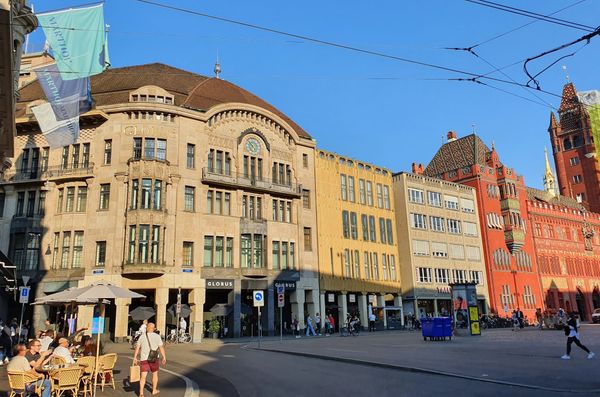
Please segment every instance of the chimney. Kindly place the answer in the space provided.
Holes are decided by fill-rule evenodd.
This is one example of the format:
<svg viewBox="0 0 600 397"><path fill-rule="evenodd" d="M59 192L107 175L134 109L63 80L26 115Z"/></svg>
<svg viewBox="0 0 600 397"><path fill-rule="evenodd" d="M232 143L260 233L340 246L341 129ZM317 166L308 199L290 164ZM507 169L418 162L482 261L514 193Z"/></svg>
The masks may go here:
<svg viewBox="0 0 600 397"><path fill-rule="evenodd" d="M412 173L415 174L422 175L424 172L424 168L423 164L412 163Z"/></svg>
<svg viewBox="0 0 600 397"><path fill-rule="evenodd" d="M447 142L451 142L456 140L457 138L456 132L452 131L449 131L447 134Z"/></svg>

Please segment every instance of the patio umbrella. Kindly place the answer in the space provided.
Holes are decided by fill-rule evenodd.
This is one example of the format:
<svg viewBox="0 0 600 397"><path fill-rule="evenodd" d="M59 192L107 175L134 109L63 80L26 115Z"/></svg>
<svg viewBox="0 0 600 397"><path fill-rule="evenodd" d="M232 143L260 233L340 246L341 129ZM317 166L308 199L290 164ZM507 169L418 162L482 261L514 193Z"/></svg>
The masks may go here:
<svg viewBox="0 0 600 397"><path fill-rule="evenodd" d="M129 316L135 321L140 321L147 320L155 315L156 313L155 309L151 307L138 307L129 312Z"/></svg>
<svg viewBox="0 0 600 397"><path fill-rule="evenodd" d="M232 310L232 306L222 303L218 304L215 304L210 310L211 313L216 316L226 316L230 314Z"/></svg>
<svg viewBox="0 0 600 397"><path fill-rule="evenodd" d="M124 288L119 287L106 281L100 281L84 287L69 290L61 299L70 299L73 301L78 299L85 300L96 300L100 308L100 315L98 321L98 330L96 351L95 364L96 372L98 368L98 364L100 340L100 325L103 324L103 320L105 315L105 306L104 301L105 299L128 298L144 298L144 296ZM94 390L93 394L95 397L97 384L97 374L94 377Z"/></svg>
<svg viewBox="0 0 600 397"><path fill-rule="evenodd" d="M181 317L188 317L191 313L191 308L186 304L182 304L181 307L181 311L179 315ZM168 311L172 316L176 316L176 304L172 304L168 309Z"/></svg>

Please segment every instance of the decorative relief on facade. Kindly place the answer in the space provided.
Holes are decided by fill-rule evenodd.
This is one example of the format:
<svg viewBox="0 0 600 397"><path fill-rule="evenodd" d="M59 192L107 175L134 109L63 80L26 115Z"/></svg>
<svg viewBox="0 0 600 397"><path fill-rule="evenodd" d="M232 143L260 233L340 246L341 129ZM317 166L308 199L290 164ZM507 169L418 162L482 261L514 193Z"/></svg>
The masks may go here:
<svg viewBox="0 0 600 397"><path fill-rule="evenodd" d="M278 159L283 160L289 162L293 162L293 154L289 152L280 150L278 149L272 149L271 153L272 157L272 159Z"/></svg>
<svg viewBox="0 0 600 397"><path fill-rule="evenodd" d="M593 251L592 240L595 234L593 229L587 221L585 221L583 228L582 226L582 231L584 239L585 249L587 251Z"/></svg>
<svg viewBox="0 0 600 397"><path fill-rule="evenodd" d="M287 145L293 145L294 141L291 137L290 133L282 126L273 120L263 115L252 111L230 110L221 112L211 117L207 122L210 132L212 132L222 124L233 121L241 121L255 126L260 129L264 130L267 129L280 137Z"/></svg>
<svg viewBox="0 0 600 397"><path fill-rule="evenodd" d="M228 138L220 137L222 136L209 135L208 138L208 144L213 147L220 147L230 149L234 149L235 145L233 140Z"/></svg>
<svg viewBox="0 0 600 397"><path fill-rule="evenodd" d="M121 129L123 134L131 136L145 136L160 137L164 137L168 135L173 135L177 134L177 129L172 127L168 127L160 125L123 125Z"/></svg>

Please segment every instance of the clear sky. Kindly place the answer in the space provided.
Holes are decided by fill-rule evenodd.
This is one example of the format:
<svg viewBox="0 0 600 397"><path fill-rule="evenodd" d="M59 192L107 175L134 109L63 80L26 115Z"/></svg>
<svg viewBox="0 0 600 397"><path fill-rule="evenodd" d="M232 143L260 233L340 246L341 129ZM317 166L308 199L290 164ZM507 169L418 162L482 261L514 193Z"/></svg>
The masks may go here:
<svg viewBox="0 0 600 397"><path fill-rule="evenodd" d="M559 97L535 92L541 100L519 87L491 81L487 83L540 103L533 103L477 83L440 80L467 76L295 39L157 7L132 0L106 0L105 19L110 26L109 47L113 67L160 62L211 77L217 53L221 61L222 77L258 95L288 115L315 138L319 147L398 171L409 171L412 162L428 163L450 129L457 131L459 137L471 133L473 123L477 132L489 146L494 140L502 161L524 175L528 185L541 188L544 163L544 146L550 147L547 130L551 108L545 102L557 108L560 102ZM155 0L179 7L329 41L482 74L494 70L484 60L496 66L504 66L535 55L583 36L587 32L540 21L474 48L481 59L465 52L443 50L442 47L466 47L475 45L533 20L460 0L386 1L375 2L306 0L299 2L229 0L216 2ZM568 74L578 90L600 89L598 68L600 37L596 37L575 55L560 61L539 77L542 89L559 95L566 80L562 65L566 65ZM592 0L534 0L528 1L498 0L505 4L546 15L572 5L554 17L591 26L599 26L600 2ZM79 5L84 1L41 0L32 2L36 12ZM537 72L559 58L583 46L579 45L532 63L531 69ZM503 71L516 81L523 84L528 80L520 63ZM41 50L44 41L41 29L30 37L30 50ZM490 75L507 80L501 73Z"/></svg>

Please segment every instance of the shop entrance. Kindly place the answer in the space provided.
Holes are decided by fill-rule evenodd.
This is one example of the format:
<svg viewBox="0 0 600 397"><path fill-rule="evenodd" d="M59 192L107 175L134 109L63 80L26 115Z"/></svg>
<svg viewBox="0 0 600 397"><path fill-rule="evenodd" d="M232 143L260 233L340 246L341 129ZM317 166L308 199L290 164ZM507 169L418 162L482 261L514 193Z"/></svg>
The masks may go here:
<svg viewBox="0 0 600 397"><path fill-rule="evenodd" d="M141 307L150 308L156 312L155 295L156 289L137 289L132 291L140 294L144 296L144 298L133 298L129 307L129 314L135 309ZM143 321L142 319L132 319L132 317L128 315L128 334L132 337L139 328ZM147 321L156 323L156 315L149 317Z"/></svg>
<svg viewBox="0 0 600 397"><path fill-rule="evenodd" d="M339 309L337 303L337 294L333 292L328 292L325 296L325 314L327 315L331 314L333 316L335 324L335 332L339 331L339 326L340 322L339 315Z"/></svg>
<svg viewBox="0 0 600 397"><path fill-rule="evenodd" d="M233 296L233 291L228 289L207 289L206 292L205 302L203 307L204 317L204 329L205 337L212 337L212 331L219 329L216 333L219 338L233 337ZM215 320L216 322L211 327L211 321ZM218 323L218 327L214 325Z"/></svg>

